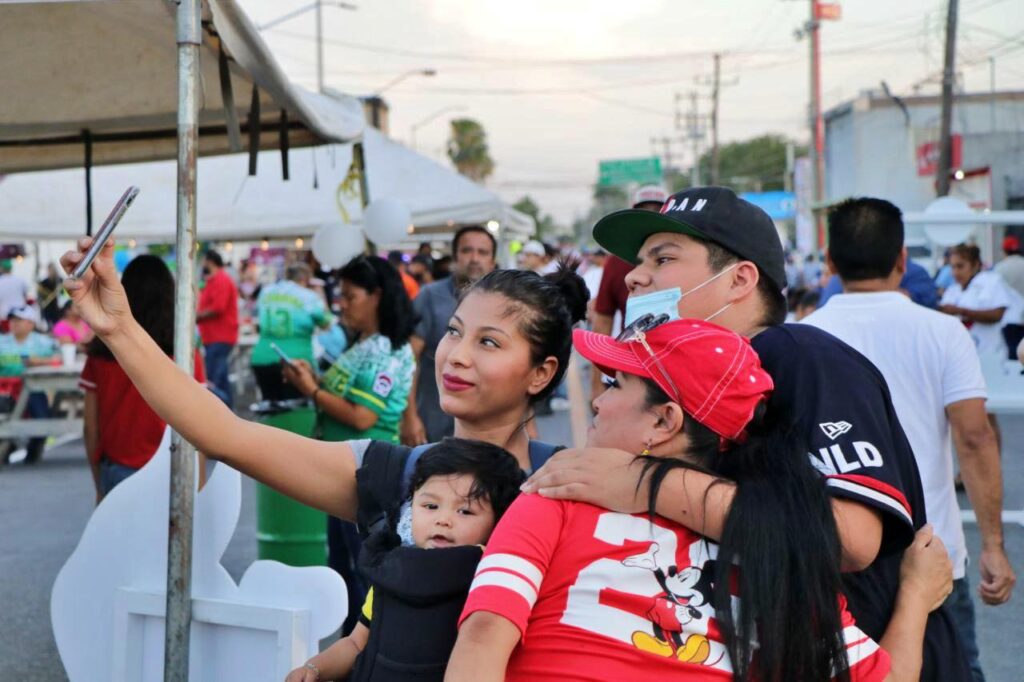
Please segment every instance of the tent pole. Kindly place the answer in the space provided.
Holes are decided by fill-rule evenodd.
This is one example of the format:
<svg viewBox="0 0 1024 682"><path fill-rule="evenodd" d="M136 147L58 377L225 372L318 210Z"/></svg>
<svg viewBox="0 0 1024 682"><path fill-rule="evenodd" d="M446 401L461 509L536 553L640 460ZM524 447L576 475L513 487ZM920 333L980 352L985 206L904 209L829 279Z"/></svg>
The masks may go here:
<svg viewBox="0 0 1024 682"><path fill-rule="evenodd" d="M91 131L87 129L83 129L82 134L84 145L84 153L85 157L84 161L85 179L86 207L86 236L92 237L93 232L93 227L92 206L93 202L92 185L93 147L93 141Z"/></svg>
<svg viewBox="0 0 1024 682"><path fill-rule="evenodd" d="M362 142L357 142L353 144L352 156L354 165L358 171L360 191L361 205L364 211L371 201L369 190L364 151ZM365 252L371 255L376 255L376 243L366 236L364 229Z"/></svg>
<svg viewBox="0 0 1024 682"><path fill-rule="evenodd" d="M196 293L194 283L196 237L196 192L198 141L198 96L201 31L201 0L179 0L177 11L178 95L177 133L178 149L176 264L177 270L174 333L175 363L191 377L193 371L193 348ZM177 433L172 433L166 600L164 682L187 682L189 677L189 646L191 619L191 572L195 471L195 450Z"/></svg>

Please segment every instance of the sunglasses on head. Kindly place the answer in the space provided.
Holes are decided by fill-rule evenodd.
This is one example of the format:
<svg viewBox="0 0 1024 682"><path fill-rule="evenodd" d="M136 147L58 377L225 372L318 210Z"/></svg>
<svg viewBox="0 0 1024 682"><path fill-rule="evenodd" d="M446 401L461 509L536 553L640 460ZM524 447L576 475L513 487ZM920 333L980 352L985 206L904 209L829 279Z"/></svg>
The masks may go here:
<svg viewBox="0 0 1024 682"><path fill-rule="evenodd" d="M665 368L646 340L646 332L664 323L669 321L669 316L664 313L657 315L649 313L638 318L624 328L616 338L616 342L625 343L637 342L643 347L655 364L668 386L670 386L675 395L671 396L678 404L682 405L681 393Z"/></svg>

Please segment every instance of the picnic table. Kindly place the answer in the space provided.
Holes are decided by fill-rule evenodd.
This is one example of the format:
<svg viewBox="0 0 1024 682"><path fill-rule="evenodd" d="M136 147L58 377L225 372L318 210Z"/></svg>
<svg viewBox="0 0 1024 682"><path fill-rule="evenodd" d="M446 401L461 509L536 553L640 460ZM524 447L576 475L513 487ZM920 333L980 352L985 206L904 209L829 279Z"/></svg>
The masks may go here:
<svg viewBox="0 0 1024 682"><path fill-rule="evenodd" d="M11 412L0 416L0 461L4 460L12 449L15 440L24 438L58 436L70 433L82 434L83 422L81 416L71 416L59 418L31 419L24 419L30 393L43 392L53 397L59 393L82 395L78 383L84 364L84 359L76 359L76 363L69 365L27 367L22 375L23 387Z"/></svg>

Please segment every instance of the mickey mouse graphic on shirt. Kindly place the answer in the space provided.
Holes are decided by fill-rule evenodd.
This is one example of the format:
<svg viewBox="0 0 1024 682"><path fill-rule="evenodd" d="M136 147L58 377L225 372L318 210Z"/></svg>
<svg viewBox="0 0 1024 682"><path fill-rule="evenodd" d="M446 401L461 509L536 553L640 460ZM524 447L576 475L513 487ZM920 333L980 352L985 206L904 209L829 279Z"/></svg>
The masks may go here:
<svg viewBox="0 0 1024 682"><path fill-rule="evenodd" d="M607 589L602 591L602 601L645 618L651 622L652 632L635 631L631 639L634 646L641 651L664 657L673 657L683 662L699 665L705 665L712 651L707 636L694 633L684 637L686 626L705 617L699 607L713 604L713 586L711 578L715 562L711 559L700 568L691 566L680 569L674 564L665 569L658 566L656 557L660 547L658 543L652 543L646 552L628 557L621 562L623 566L651 571L663 592L646 598Z"/></svg>

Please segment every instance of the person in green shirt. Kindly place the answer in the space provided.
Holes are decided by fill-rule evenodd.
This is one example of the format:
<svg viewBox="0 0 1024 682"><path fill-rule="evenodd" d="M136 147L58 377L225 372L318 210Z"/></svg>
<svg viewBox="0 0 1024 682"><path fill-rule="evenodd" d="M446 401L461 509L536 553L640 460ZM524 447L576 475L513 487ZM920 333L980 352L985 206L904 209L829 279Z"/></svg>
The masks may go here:
<svg viewBox="0 0 1024 682"><path fill-rule="evenodd" d="M283 378L314 403L318 414L319 437L327 442L369 439L399 444L399 425L409 397L416 362L409 341L416 321L412 306L397 270L384 259L360 256L347 263L338 273L341 284L341 323L355 339L323 375L317 379L309 362L301 359L282 366ZM328 517L329 565L343 576L349 591L350 614L342 630L347 634L354 625L359 605L363 603L367 587L355 567L360 541L354 524Z"/></svg>
<svg viewBox="0 0 1024 682"><path fill-rule="evenodd" d="M256 303L260 336L252 352L251 363L263 400L283 400L300 397L298 392L292 385L283 383L280 358L270 344L275 344L292 359L313 363L312 336L317 329L329 327L333 319L322 296L308 288L312 275L311 269L304 263L293 263L285 269L285 279L262 289Z"/></svg>

